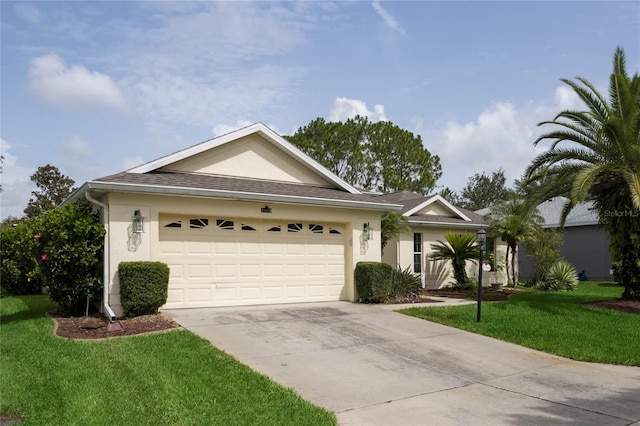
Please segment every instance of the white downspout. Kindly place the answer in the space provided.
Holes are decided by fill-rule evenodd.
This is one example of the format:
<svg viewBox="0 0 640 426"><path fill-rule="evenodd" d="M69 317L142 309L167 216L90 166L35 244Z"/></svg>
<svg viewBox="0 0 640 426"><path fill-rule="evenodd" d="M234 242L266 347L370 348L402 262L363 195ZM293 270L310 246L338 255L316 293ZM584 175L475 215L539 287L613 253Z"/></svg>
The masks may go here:
<svg viewBox="0 0 640 426"><path fill-rule="evenodd" d="M103 259L103 303L104 313L108 316L110 321L112 322L116 321L116 316L109 304L109 284L110 280L109 257L109 210L107 205L95 199L89 194L89 190L85 191L85 196L88 201L99 206L103 209L103 224L105 228Z"/></svg>

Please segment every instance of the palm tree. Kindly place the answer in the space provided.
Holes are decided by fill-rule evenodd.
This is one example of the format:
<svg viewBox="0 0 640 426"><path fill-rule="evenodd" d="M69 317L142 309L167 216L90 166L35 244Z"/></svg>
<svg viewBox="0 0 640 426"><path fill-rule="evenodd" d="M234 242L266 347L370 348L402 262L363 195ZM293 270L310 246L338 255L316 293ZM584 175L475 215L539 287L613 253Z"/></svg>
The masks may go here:
<svg viewBox="0 0 640 426"><path fill-rule="evenodd" d="M609 232L610 246L614 261L620 264L620 280L625 289L623 297L640 299L640 77L637 73L632 76L628 75L625 68L625 56L622 48L617 48L614 55L613 68L609 83L609 100L600 94L590 82L578 76L577 82L563 79L564 83L570 86L587 107L585 111L564 110L551 121L544 121L538 125L552 125L558 128L540 136L533 145L547 139L553 140L550 149L535 158L525 173L527 182L534 182L544 178L544 183L533 195L530 203L537 203L556 196L566 196L569 200L563 211L562 222L575 205L586 200L592 200L599 214L600 225Z"/></svg>
<svg viewBox="0 0 640 426"><path fill-rule="evenodd" d="M475 260L479 258L479 247L476 243L476 235L465 231L461 233L452 231L445 232L446 243L439 240L430 246L433 251L429 258L433 260L442 260L451 261L456 282L456 287L465 288L469 286L469 280L466 273L466 260Z"/></svg>
<svg viewBox="0 0 640 426"><path fill-rule="evenodd" d="M539 215L535 206L531 206L522 199L517 198L513 198L506 201L501 202L493 206L489 215L492 220L489 230L489 235L493 237L500 237L507 245L505 263L507 274L507 280L515 289L519 280L515 265L516 265L518 243L533 235L540 226L542 219Z"/></svg>
<svg viewBox="0 0 640 426"><path fill-rule="evenodd" d="M406 217L399 213L395 212L388 212L383 215L381 222L381 250L383 251L389 240L398 238L401 233L409 233L410 231Z"/></svg>

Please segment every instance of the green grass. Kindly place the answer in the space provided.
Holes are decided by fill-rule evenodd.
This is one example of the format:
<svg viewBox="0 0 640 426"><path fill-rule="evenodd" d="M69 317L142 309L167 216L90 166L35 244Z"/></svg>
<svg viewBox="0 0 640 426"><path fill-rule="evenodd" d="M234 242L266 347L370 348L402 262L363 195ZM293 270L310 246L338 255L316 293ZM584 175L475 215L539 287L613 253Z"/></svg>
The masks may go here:
<svg viewBox="0 0 640 426"><path fill-rule="evenodd" d="M0 300L0 409L3 415L20 414L26 421L22 424L45 425L59 424L168 425L232 424L237 425L336 425L335 415L304 400L290 389L286 389L264 376L253 371L230 356L214 348L206 341L185 330L170 331L166 333L90 342L68 341L51 335L53 321L43 315L55 306L44 296L6 297Z"/></svg>
<svg viewBox="0 0 640 426"><path fill-rule="evenodd" d="M529 289L521 293L513 295L507 302L482 302L482 319L480 323L476 322L476 305L448 307L409 308L398 312L417 317L558 355L584 361L640 366L640 315L583 306L585 302L619 298L623 289L610 283L583 282L572 292L552 293L540 292Z"/></svg>

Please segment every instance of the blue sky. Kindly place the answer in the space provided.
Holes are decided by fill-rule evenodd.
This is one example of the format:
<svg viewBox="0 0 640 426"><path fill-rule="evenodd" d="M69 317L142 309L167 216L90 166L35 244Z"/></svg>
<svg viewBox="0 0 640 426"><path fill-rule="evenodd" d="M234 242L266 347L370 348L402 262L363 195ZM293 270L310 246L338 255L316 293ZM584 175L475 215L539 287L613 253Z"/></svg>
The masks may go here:
<svg viewBox="0 0 640 426"><path fill-rule="evenodd" d="M640 68L640 2L630 2L518 2L355 1L335 2L22 2L1 1L1 148L5 158L2 177L2 216L20 216L34 188L28 177L40 166L51 163L80 184L88 180L115 173L260 120L285 136L318 117L341 121L358 113L374 120L388 120L421 136L427 148L442 159L443 175L437 184L461 190L471 174L503 168L509 181L519 176L540 147L531 146L540 131L537 122L552 118L561 109L582 107L560 79L584 76L605 92L616 46L625 48L628 72L637 73Z"/></svg>

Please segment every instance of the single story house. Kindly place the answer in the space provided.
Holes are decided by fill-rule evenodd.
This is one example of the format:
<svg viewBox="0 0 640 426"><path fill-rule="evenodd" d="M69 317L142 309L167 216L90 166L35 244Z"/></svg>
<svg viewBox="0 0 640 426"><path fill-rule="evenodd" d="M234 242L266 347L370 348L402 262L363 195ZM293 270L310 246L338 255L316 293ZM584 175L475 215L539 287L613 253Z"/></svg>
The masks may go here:
<svg viewBox="0 0 640 426"><path fill-rule="evenodd" d="M389 241L383 252L382 261L395 267L399 267L404 270L408 267L415 273L420 274L424 288L435 289L448 286L454 281L450 262L432 260L429 258L433 251L430 246L438 241L446 242L445 233L449 231L469 232L475 234L481 228L486 228L489 224L483 216L473 212L453 205L439 195L423 196L406 190L378 196L382 200L403 206L399 212L406 218L410 229L410 233L402 233L397 239ZM485 255L498 256L503 259L506 247L502 242L487 238ZM503 282L503 276L494 272L483 276L483 284L486 285L490 282ZM467 272L470 277L478 277L478 263L467 262Z"/></svg>
<svg viewBox="0 0 640 426"><path fill-rule="evenodd" d="M475 230L484 224L473 213L456 209L438 196L410 206L402 197L364 193L341 179L263 124L257 123L174 153L120 173L88 181L72 194L70 200L85 198L99 208L106 229L104 269L104 312L113 319L122 314L117 266L124 261L162 261L170 266L170 281L165 309L347 300L357 301L353 273L356 264L361 261L381 261L380 224L384 212L401 210L410 217L416 233L425 233L421 249L428 255L428 242L441 237L446 228ZM402 258L393 259L393 265L412 262L414 236L405 236L389 252ZM440 286L444 280L433 281L436 272L430 272L429 281ZM425 272L436 267L424 260Z"/></svg>
<svg viewBox="0 0 640 426"><path fill-rule="evenodd" d="M613 279L611 274L612 260L608 249L609 241L607 232L598 226L598 213L594 210L592 202L586 202L576 205L565 220L564 228L560 228L560 220L562 211L568 199L564 197L556 197L538 205L538 210L544 221L543 228L559 229L564 235L564 242L560 249L560 254L575 267L578 273L584 271L588 280L609 281ZM519 248L520 253L519 264L521 278L525 280L531 278L534 272L533 260L527 253L522 244Z"/></svg>

